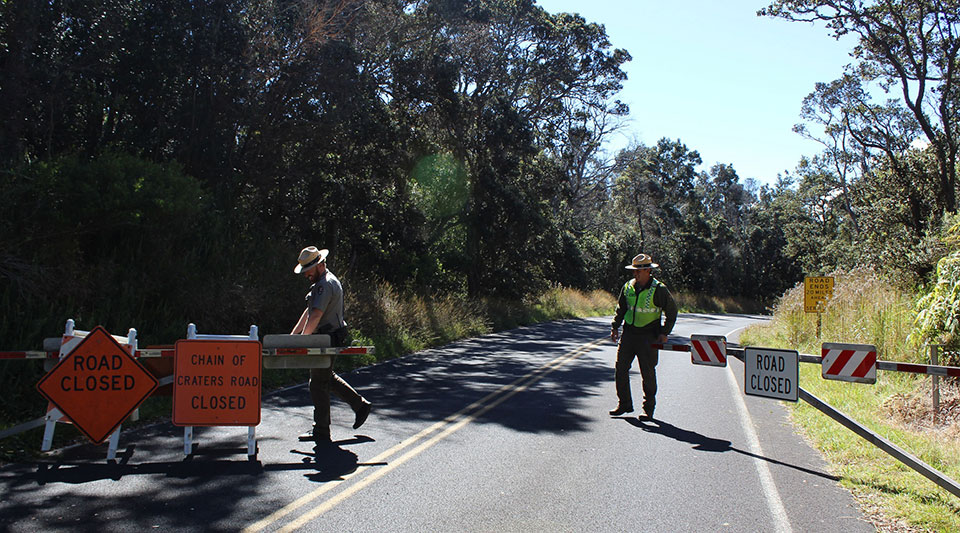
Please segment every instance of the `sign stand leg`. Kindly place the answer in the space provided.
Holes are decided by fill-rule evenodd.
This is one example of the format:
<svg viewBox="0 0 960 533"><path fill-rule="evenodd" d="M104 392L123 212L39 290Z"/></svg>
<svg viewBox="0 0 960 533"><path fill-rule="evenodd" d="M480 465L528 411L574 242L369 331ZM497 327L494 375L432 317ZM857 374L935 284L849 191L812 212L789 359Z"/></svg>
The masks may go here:
<svg viewBox="0 0 960 533"><path fill-rule="evenodd" d="M255 430L255 426L248 426L247 449L247 454L250 459L256 456L256 445Z"/></svg>
<svg viewBox="0 0 960 533"><path fill-rule="evenodd" d="M116 430L112 434L109 439L109 443L108 447L107 458L108 461L114 461L116 458L117 450L122 426L118 426Z"/></svg>
<svg viewBox="0 0 960 533"><path fill-rule="evenodd" d="M49 451L52 447L56 424L57 421L62 417L62 413L56 408L52 408L47 414L45 418L45 429L41 447L41 451Z"/></svg>
<svg viewBox="0 0 960 533"><path fill-rule="evenodd" d="M185 426L184 429L184 455L188 456L192 454L192 449L193 445L192 441L193 433L193 426Z"/></svg>

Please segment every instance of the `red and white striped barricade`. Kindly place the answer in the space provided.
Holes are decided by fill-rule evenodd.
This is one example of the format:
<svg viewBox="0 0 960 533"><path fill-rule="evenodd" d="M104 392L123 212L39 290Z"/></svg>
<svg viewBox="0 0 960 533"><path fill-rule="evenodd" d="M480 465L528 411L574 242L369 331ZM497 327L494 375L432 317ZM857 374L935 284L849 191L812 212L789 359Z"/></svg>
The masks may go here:
<svg viewBox="0 0 960 533"><path fill-rule="evenodd" d="M51 352L58 351L58 358L45 360L45 370L49 371L57 362L68 355L89 335L90 331L76 330L74 319L67 319L64 335L59 340L59 347L56 347L57 338L44 340L44 349ZM52 447L56 423L72 423L68 417L51 403L48 403L48 409L45 419L45 425L44 434L41 446L41 451L49 451ZM111 335L128 353L135 354L137 349L137 331L133 328L129 328L127 337ZM122 426L118 425L116 429L109 437L107 459L115 460ZM139 412L135 410L130 418L134 420L138 418Z"/></svg>
<svg viewBox="0 0 960 533"><path fill-rule="evenodd" d="M652 343L651 347L659 351L671 351L690 352L690 346L685 344L668 344Z"/></svg>
<svg viewBox="0 0 960 533"><path fill-rule="evenodd" d="M699 335L691 335L691 362L697 365L701 365L722 367L726 367L726 338L723 336Z"/></svg>
<svg viewBox="0 0 960 533"><path fill-rule="evenodd" d="M877 369L877 357L875 345L833 343L823 343L822 348L821 374L824 379L829 379L872 384L876 383Z"/></svg>
<svg viewBox="0 0 960 533"><path fill-rule="evenodd" d="M263 362L264 368L329 368L332 364L335 355L358 355L373 354L375 350L373 346L354 346L330 347L330 336L325 334L304 335L272 334L263 336Z"/></svg>

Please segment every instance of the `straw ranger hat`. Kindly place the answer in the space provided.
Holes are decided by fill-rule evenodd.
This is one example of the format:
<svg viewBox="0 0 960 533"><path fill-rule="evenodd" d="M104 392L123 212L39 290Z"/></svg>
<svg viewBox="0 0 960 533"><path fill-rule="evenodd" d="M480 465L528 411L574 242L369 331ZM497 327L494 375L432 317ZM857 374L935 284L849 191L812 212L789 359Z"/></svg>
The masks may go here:
<svg viewBox="0 0 960 533"><path fill-rule="evenodd" d="M648 255L644 254L638 254L632 259L632 263L626 266L625 269L632 270L647 269L652 268L656 268L660 265L652 262L652 258Z"/></svg>
<svg viewBox="0 0 960 533"><path fill-rule="evenodd" d="M315 246L308 246L301 251L298 259L298 263L294 269L294 273L298 274L313 267L322 262L324 262L329 252L327 249L322 249L318 250Z"/></svg>

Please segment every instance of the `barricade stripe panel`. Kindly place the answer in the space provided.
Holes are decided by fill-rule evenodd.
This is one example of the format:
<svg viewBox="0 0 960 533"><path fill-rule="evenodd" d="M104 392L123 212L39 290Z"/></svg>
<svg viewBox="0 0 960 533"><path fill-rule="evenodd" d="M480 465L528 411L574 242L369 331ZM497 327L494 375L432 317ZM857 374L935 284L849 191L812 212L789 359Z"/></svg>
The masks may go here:
<svg viewBox="0 0 960 533"><path fill-rule="evenodd" d="M49 357L50 353L43 351L11 351L9 352L0 352L0 359L40 359Z"/></svg>
<svg viewBox="0 0 960 533"><path fill-rule="evenodd" d="M350 348L345 348L339 352L342 354L367 354L368 352L367 347L352 347Z"/></svg>
<svg viewBox="0 0 960 533"><path fill-rule="evenodd" d="M263 350L263 356L298 355L307 355L307 348L277 348L273 349Z"/></svg>
<svg viewBox="0 0 960 533"><path fill-rule="evenodd" d="M852 375L855 377L861 378L865 377L874 366L876 361L876 352L868 352L866 356L860 364L854 371Z"/></svg>
<svg viewBox="0 0 960 533"><path fill-rule="evenodd" d="M725 357L721 348L719 341L708 341L716 357L716 360L720 362L725 362Z"/></svg>
<svg viewBox="0 0 960 533"><path fill-rule="evenodd" d="M174 350L152 349L147 349L143 350L139 350L135 353L135 357L140 358L172 357L174 357L175 352Z"/></svg>
<svg viewBox="0 0 960 533"><path fill-rule="evenodd" d="M369 347L347 347L345 348L272 348L263 350L263 355L268 357L288 355L335 355L339 354L352 355L372 353Z"/></svg>
<svg viewBox="0 0 960 533"><path fill-rule="evenodd" d="M702 343L698 342L693 342L693 349L699 357L701 361L705 362L709 362L710 358L706 352Z"/></svg>
<svg viewBox="0 0 960 533"><path fill-rule="evenodd" d="M840 376L849 376L851 377L856 375L856 370L868 352L853 350L849 358L840 372Z"/></svg>
<svg viewBox="0 0 960 533"><path fill-rule="evenodd" d="M885 361L878 361L877 365L879 369L914 373L955 377L960 377L960 368L931 365L927 365L908 363L901 363Z"/></svg>
<svg viewBox="0 0 960 533"><path fill-rule="evenodd" d="M687 352L691 351L691 347L688 345L666 344L658 344L654 343L656 344L651 344L652 347L661 350L682 351Z"/></svg>
<svg viewBox="0 0 960 533"><path fill-rule="evenodd" d="M832 375L841 375L843 368L854 354L854 350L844 350L839 353L836 361L834 363L827 371L827 374Z"/></svg>

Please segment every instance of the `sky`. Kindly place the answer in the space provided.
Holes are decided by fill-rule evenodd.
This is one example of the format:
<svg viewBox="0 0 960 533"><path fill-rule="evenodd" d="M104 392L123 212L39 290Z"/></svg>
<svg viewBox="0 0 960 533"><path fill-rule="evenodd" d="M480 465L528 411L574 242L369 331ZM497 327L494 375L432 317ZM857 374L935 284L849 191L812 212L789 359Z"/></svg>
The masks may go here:
<svg viewBox="0 0 960 533"><path fill-rule="evenodd" d="M830 82L842 76L844 66L852 62L853 39L835 40L823 24L802 23L757 16L756 12L771 2L743 0L537 0L537 4L550 13L578 13L587 21L604 25L613 48L625 48L634 58L623 67L629 76L617 98L630 106L630 116L626 127L610 141L609 150L617 150L633 144L655 145L660 138L678 139L701 155L704 172L717 163L732 164L742 182L751 177L761 184L774 184L778 175L795 169L802 156L812 157L821 151L821 146L794 133L791 128L799 122L802 99L812 92L817 82Z"/></svg>

